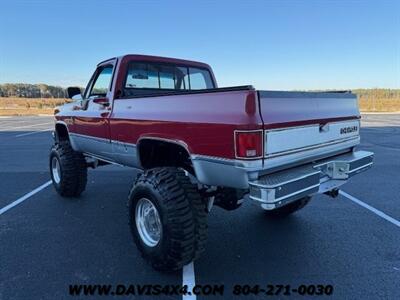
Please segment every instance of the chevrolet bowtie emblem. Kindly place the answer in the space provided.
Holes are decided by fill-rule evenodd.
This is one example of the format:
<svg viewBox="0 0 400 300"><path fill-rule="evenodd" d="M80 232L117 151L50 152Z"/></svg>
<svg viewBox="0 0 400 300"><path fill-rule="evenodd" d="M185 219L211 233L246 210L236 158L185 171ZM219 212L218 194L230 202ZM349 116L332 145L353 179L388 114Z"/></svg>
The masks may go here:
<svg viewBox="0 0 400 300"><path fill-rule="evenodd" d="M319 128L320 133L321 132L325 132L329 131L329 124L324 124L326 125L320 125Z"/></svg>

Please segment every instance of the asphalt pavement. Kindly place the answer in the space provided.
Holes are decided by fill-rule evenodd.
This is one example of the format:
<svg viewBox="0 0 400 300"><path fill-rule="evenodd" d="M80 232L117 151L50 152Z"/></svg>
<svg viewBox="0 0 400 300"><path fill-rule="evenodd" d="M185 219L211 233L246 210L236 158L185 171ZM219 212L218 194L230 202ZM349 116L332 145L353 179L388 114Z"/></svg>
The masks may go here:
<svg viewBox="0 0 400 300"><path fill-rule="evenodd" d="M128 192L136 173L133 169L114 166L108 166L89 171L88 187L79 199L66 199L59 197L49 182L48 155L52 142L51 131L53 118L45 117L0 117L0 299L69 299L69 284L172 284L225 285L224 299L260 299L271 298L264 295L233 296L232 291L235 285L289 285L293 288L302 285L333 285L333 294L324 298L337 299L400 299L400 182L400 114L369 114L363 116L361 135L362 143L358 148L375 152L374 167L353 179L341 189L346 193L335 199L317 195L307 207L284 220L269 220L256 203L246 201L240 209L230 212L214 207L209 216L209 235L206 253L191 268L170 274L157 273L142 259L132 240L127 223L126 205ZM147 296L143 299L182 299L182 295L167 297ZM277 296L272 298L309 299L294 293L290 296ZM197 299L220 299L223 297L198 295ZM93 295L81 299L98 299ZM193 295L183 299L196 299ZM114 297L118 299L128 299L128 297Z"/></svg>

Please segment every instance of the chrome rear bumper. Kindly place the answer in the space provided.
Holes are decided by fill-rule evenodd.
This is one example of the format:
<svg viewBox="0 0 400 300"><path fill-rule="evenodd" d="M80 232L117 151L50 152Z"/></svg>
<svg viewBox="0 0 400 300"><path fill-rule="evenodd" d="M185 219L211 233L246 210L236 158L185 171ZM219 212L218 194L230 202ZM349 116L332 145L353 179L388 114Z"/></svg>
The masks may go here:
<svg viewBox="0 0 400 300"><path fill-rule="evenodd" d="M351 177L370 168L373 162L373 153L366 151L358 151L336 156L298 167L289 169L261 177L256 180L249 181L250 191L250 199L261 202L264 209L274 209L306 196L314 194L327 192L337 188L346 182Z"/></svg>

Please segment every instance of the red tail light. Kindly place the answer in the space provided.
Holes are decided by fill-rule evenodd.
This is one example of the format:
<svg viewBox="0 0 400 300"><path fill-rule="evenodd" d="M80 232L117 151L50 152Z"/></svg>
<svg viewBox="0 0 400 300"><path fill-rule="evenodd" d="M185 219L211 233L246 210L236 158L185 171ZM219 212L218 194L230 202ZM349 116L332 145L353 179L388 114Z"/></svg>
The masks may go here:
<svg viewBox="0 0 400 300"><path fill-rule="evenodd" d="M258 130L254 131L235 131L235 154L236 158L243 159L250 159L261 158L263 155L263 134L262 130Z"/></svg>

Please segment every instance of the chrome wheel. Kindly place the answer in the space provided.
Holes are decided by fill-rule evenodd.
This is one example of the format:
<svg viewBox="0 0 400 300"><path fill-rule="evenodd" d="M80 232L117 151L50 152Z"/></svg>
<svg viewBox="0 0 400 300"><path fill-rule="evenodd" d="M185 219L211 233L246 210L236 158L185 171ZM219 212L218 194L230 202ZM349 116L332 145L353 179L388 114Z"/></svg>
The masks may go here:
<svg viewBox="0 0 400 300"><path fill-rule="evenodd" d="M154 204L149 200L145 198L141 198L138 202L136 206L135 213L135 219L137 230L141 239L147 246L152 247L156 246L159 242L161 238L162 231L162 227L160 219L159 214Z"/></svg>
<svg viewBox="0 0 400 300"><path fill-rule="evenodd" d="M57 158L58 157L53 157L52 160L51 167L53 178L56 184L59 184L61 180L61 175L60 164Z"/></svg>

